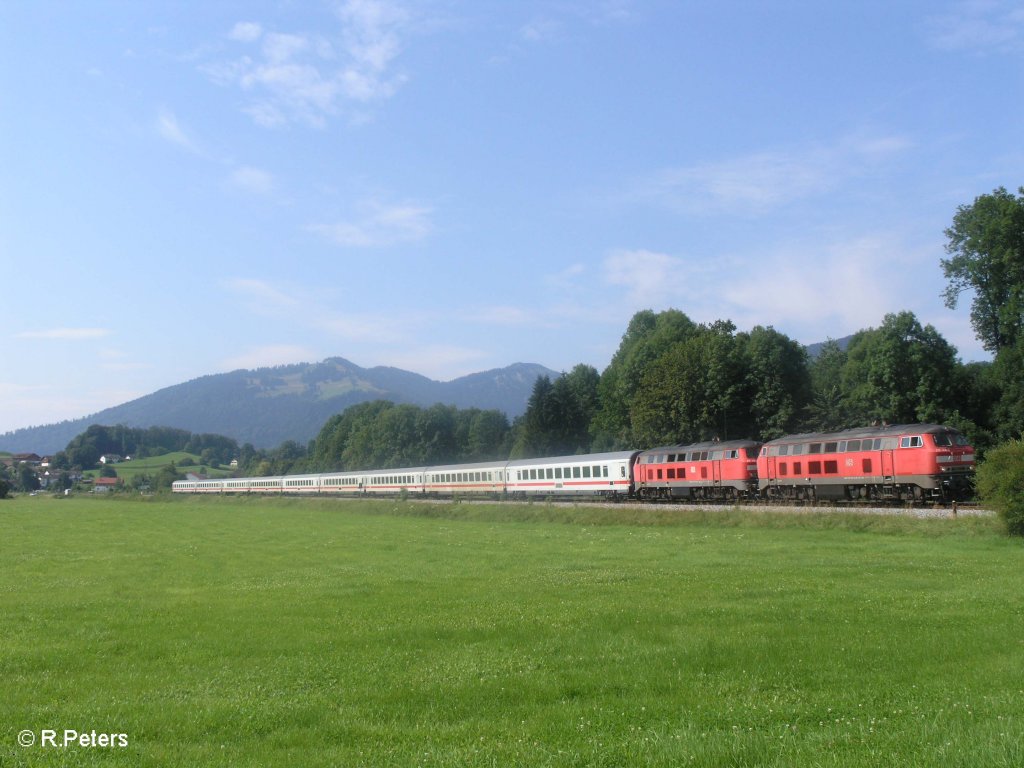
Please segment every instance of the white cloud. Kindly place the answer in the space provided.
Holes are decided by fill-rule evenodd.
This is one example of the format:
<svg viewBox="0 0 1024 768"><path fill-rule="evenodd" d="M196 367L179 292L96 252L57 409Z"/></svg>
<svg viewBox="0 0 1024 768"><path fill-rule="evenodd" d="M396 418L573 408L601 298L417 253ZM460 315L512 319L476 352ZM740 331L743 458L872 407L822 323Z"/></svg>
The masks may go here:
<svg viewBox="0 0 1024 768"><path fill-rule="evenodd" d="M926 35L933 46L942 50L953 51L972 51L985 54L992 53L1011 53L1024 51L1024 9L1018 0L968 0L953 4L947 12L929 18L925 25Z"/></svg>
<svg viewBox="0 0 1024 768"><path fill-rule="evenodd" d="M258 315L280 318L286 318L302 327L323 332L333 337L358 342L392 343L406 339L410 330L419 324L410 318L402 319L391 313L385 314L342 312L324 305L323 301L312 292L299 286L274 284L268 281L249 278L237 278L225 281L224 285L230 291L247 299L249 310Z"/></svg>
<svg viewBox="0 0 1024 768"><path fill-rule="evenodd" d="M254 42L260 38L262 34L262 28L260 24L253 22L237 22L228 35L231 40L247 43Z"/></svg>
<svg viewBox="0 0 1024 768"><path fill-rule="evenodd" d="M273 189L274 183L273 176L265 170L249 166L240 166L232 171L229 180L232 186L243 191L254 194L269 194Z"/></svg>
<svg viewBox="0 0 1024 768"><path fill-rule="evenodd" d="M202 68L216 83L238 86L251 97L244 109L258 123L270 127L298 121L319 127L342 110L346 103L364 104L390 98L406 79L393 69L402 48L401 36L409 22L409 14L402 6L389 0L348 0L336 11L340 27L333 35L269 32L256 22L238 22L229 33L230 39L257 49L231 61L206 63Z"/></svg>
<svg viewBox="0 0 1024 768"><path fill-rule="evenodd" d="M293 296L268 281L250 278L235 278L225 281L225 285L233 292L252 299L254 307L258 308L261 313L274 312L290 312L302 306L304 301Z"/></svg>
<svg viewBox="0 0 1024 768"><path fill-rule="evenodd" d="M101 328L89 328L56 328L27 331L16 334L15 338L25 339L42 340L77 341L101 338L111 335L112 330Z"/></svg>
<svg viewBox="0 0 1024 768"><path fill-rule="evenodd" d="M878 326L888 312L913 311L921 321L940 328L967 359L979 359L978 345L972 340L964 312L959 318L936 302L943 285L936 263L934 242L914 242L901 232L877 232L819 243L801 242L766 244L755 253L706 254L697 259L638 249L612 252L603 261L604 282L619 291L619 299L607 302L607 313L625 315L640 309L678 308L698 323L728 318L744 331L758 325L771 325L805 344L845 336L865 328Z"/></svg>
<svg viewBox="0 0 1024 768"><path fill-rule="evenodd" d="M682 259L665 254L641 249L615 251L605 258L603 266L605 279L608 284L625 287L627 300L634 305L656 305L672 301L680 296L679 286L688 278L686 263Z"/></svg>
<svg viewBox="0 0 1024 768"><path fill-rule="evenodd" d="M777 248L744 262L755 265L738 274L727 271L718 276L717 293L722 304L732 311L731 318L741 326L761 324L805 329L805 333L837 337L879 324L887 312L912 308L918 263L929 258L930 254L910 251L897 237L875 235L817 246L801 244Z"/></svg>
<svg viewBox="0 0 1024 768"><path fill-rule="evenodd" d="M786 151L765 151L712 163L664 169L638 184L633 193L634 198L690 213L743 212L750 214L761 214L796 201L826 192L903 152L911 146L909 140L899 136L843 139L830 146L816 146Z"/></svg>
<svg viewBox="0 0 1024 768"><path fill-rule="evenodd" d="M538 327L548 325L547 321L533 308L528 309L520 306L490 305L481 309L469 313L469 318L472 323L479 325L489 325L507 327Z"/></svg>
<svg viewBox="0 0 1024 768"><path fill-rule="evenodd" d="M165 109L161 109L158 114L156 122L156 129L159 136L166 141L193 153L198 153L198 149L194 143L188 136L173 113Z"/></svg>
<svg viewBox="0 0 1024 768"><path fill-rule="evenodd" d="M550 18L538 18L521 27L520 34L524 40L533 43L547 42L556 38L560 28L560 23Z"/></svg>
<svg viewBox="0 0 1024 768"><path fill-rule="evenodd" d="M387 206L371 200L360 205L358 218L352 220L310 226L310 231L316 232L335 244L344 247L380 247L422 240L432 231L430 216L432 209L412 204Z"/></svg>

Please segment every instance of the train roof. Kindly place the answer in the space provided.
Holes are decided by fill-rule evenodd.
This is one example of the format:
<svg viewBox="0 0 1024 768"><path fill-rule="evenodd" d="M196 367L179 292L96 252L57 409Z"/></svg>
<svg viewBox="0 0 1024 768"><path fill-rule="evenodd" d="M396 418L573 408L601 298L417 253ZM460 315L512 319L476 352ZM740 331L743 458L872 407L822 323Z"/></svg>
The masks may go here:
<svg viewBox="0 0 1024 768"><path fill-rule="evenodd" d="M489 469L504 469L509 460L505 459L492 460L494 461L484 462L468 463L437 465L430 465L424 469L428 472L450 472L469 471Z"/></svg>
<svg viewBox="0 0 1024 768"><path fill-rule="evenodd" d="M673 453L688 452L694 450L715 450L749 448L762 445L761 443L753 440L732 440L728 441L706 441L698 443L688 444L681 443L672 445L651 448L641 452L641 454L660 453Z"/></svg>
<svg viewBox="0 0 1024 768"><path fill-rule="evenodd" d="M787 443L832 440L844 440L871 437L896 436L911 433L920 434L943 433L960 433L957 429L945 425L933 424L899 424L861 427L832 432L805 433L784 436L765 443L765 445L783 444Z"/></svg>
<svg viewBox="0 0 1024 768"><path fill-rule="evenodd" d="M606 453L571 455L556 457L546 457L530 459L517 459L508 462L508 467L513 467L563 464L580 463L584 464L588 463L630 460L636 455L637 451L621 451Z"/></svg>

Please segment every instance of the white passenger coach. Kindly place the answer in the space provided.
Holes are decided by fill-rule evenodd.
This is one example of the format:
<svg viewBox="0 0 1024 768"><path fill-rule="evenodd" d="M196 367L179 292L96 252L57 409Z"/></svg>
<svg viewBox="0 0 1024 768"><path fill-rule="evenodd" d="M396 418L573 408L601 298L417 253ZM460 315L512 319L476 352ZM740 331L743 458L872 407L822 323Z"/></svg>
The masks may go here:
<svg viewBox="0 0 1024 768"><path fill-rule="evenodd" d="M171 489L176 493L208 494L258 493L265 494L310 494L344 496L359 496L409 494L446 496L465 495L508 496L522 498L537 496L578 496L627 497L632 491L633 465L637 451L597 454L393 469L264 477L212 479L175 481Z"/></svg>

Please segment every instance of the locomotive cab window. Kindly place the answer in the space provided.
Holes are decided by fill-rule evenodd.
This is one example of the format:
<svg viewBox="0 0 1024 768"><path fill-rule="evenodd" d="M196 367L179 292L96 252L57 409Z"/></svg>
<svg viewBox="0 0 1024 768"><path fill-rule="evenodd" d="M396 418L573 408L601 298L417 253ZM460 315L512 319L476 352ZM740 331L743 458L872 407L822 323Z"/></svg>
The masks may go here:
<svg viewBox="0 0 1024 768"><path fill-rule="evenodd" d="M923 446L923 441L921 436L905 436L900 438L900 448L918 448Z"/></svg>

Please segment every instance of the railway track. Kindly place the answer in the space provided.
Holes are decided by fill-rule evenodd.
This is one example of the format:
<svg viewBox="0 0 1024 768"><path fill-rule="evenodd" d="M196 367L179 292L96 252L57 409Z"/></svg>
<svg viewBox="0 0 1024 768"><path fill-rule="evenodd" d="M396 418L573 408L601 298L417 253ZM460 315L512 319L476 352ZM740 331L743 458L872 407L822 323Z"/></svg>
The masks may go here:
<svg viewBox="0 0 1024 768"><path fill-rule="evenodd" d="M977 502L929 503L909 504L905 502L881 505L877 502L861 501L810 501L788 504L762 500L684 500L662 501L626 499L609 500L553 498L521 500L505 499L485 499L465 497L420 499L424 503L547 505L559 507L589 507L607 509L627 507L633 509L655 509L704 510L747 509L753 511L814 514L847 513L874 515L899 515L922 518L988 517L996 514L991 510L981 507Z"/></svg>

